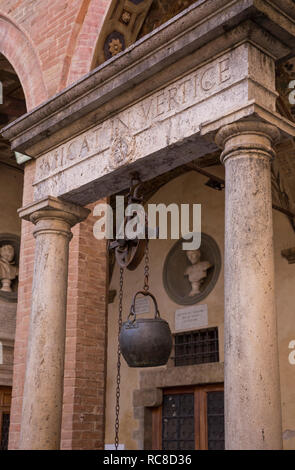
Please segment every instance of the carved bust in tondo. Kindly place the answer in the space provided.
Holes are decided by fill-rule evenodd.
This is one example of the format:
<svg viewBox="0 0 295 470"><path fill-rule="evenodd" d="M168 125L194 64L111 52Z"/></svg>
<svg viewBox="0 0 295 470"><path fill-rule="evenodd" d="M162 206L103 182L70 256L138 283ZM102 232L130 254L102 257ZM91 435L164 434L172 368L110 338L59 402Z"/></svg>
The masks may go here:
<svg viewBox="0 0 295 470"><path fill-rule="evenodd" d="M15 264L15 251L13 246L9 244L5 244L0 247L0 281L1 285L0 290L4 292L12 292L11 282L18 276L18 268Z"/></svg>
<svg viewBox="0 0 295 470"><path fill-rule="evenodd" d="M200 289L203 278L204 280L207 276L207 271L212 265L207 261L201 261L201 254L200 250L188 250L186 253L187 257L191 264L186 270L184 275L189 277L188 278L191 285L191 290L188 296L192 297L200 293Z"/></svg>
<svg viewBox="0 0 295 470"><path fill-rule="evenodd" d="M183 250L184 239L178 240L171 248L166 257L163 269L163 283L166 291L171 300L180 305L195 305L208 296L213 289L219 277L221 266L221 256L218 245L212 237L202 232L201 237L201 245L199 249Z"/></svg>

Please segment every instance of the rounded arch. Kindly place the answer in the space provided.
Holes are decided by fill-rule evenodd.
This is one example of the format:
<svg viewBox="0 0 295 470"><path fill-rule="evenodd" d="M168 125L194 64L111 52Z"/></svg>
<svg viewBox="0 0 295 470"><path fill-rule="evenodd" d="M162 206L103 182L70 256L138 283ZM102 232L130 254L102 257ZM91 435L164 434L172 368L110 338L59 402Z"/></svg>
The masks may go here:
<svg viewBox="0 0 295 470"><path fill-rule="evenodd" d="M79 31L79 33L75 39L75 45L70 63L67 79L67 85L70 85L89 72L92 68L92 64L95 47L96 47L97 39L103 26L105 19L110 7L112 0L104 0L100 2L96 0L91 0L89 4L87 6L87 11L85 12L86 5L82 7L80 17L84 14ZM85 4L89 3L85 0Z"/></svg>
<svg viewBox="0 0 295 470"><path fill-rule="evenodd" d="M32 44L26 33L7 16L0 11L0 53L3 54L13 67L21 83L25 95L27 108L29 110L46 100L48 96L43 77L40 62Z"/></svg>

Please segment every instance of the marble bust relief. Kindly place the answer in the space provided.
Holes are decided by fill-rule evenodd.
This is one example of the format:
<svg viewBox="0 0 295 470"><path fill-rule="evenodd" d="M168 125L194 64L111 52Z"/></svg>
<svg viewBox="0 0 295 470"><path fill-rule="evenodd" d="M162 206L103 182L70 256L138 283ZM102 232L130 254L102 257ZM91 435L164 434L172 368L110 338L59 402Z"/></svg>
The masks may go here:
<svg viewBox="0 0 295 470"><path fill-rule="evenodd" d="M1 291L8 292L12 292L11 282L18 276L18 268L15 264L15 251L13 246L9 244L0 247L0 271Z"/></svg>
<svg viewBox="0 0 295 470"><path fill-rule="evenodd" d="M18 278L19 270L18 266L19 256L19 249L20 241L18 236L7 234L0 234L0 298L6 301L13 302L17 302L17 294Z"/></svg>
<svg viewBox="0 0 295 470"><path fill-rule="evenodd" d="M181 239L174 244L167 255L165 260L163 272L163 283L166 291L171 300L180 305L192 305L196 304L207 297L214 288L219 276L221 268L221 255L218 245L212 237L202 232L201 239L201 247L197 250L190 250L186 251L182 249L182 244L184 240Z"/></svg>
<svg viewBox="0 0 295 470"><path fill-rule="evenodd" d="M194 251L188 250L190 251L186 251L186 255L192 266L187 267L184 274L186 276L188 276L189 281L191 284L191 290L188 296L192 297L200 293L200 289L202 280L206 278L208 269L213 265L208 261L201 261L201 254L200 250L192 250Z"/></svg>

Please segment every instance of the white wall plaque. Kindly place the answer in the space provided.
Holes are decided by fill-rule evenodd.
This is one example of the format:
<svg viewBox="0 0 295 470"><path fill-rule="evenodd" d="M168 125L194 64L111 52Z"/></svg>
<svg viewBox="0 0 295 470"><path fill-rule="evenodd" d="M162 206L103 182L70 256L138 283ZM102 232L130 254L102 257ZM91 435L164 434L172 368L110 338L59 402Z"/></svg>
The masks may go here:
<svg viewBox="0 0 295 470"><path fill-rule="evenodd" d="M175 331L184 331L188 330L197 329L208 326L208 304L192 306L181 309L176 310L175 315Z"/></svg>
<svg viewBox="0 0 295 470"><path fill-rule="evenodd" d="M115 449L115 444L105 444L105 450L115 450L116 448ZM118 447L119 452L121 450L125 450L125 445L123 444L119 444Z"/></svg>
<svg viewBox="0 0 295 470"><path fill-rule="evenodd" d="M137 315L146 314L144 313L149 313L150 309L150 301L149 297L137 297L135 303L135 311Z"/></svg>

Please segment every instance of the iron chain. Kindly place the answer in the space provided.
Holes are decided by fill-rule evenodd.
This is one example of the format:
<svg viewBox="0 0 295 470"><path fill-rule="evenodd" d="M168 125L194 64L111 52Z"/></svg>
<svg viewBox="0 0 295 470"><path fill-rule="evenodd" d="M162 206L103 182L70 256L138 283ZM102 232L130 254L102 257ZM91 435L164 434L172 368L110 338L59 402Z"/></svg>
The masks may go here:
<svg viewBox="0 0 295 470"><path fill-rule="evenodd" d="M150 291L149 290L149 242L147 238L146 242L145 255L144 275L144 283L143 290L146 292Z"/></svg>
<svg viewBox="0 0 295 470"><path fill-rule="evenodd" d="M121 331L122 323L123 298L123 278L124 270L121 266L120 271L120 280L119 303L119 308L118 331L118 341L117 364L117 375L116 384L117 382L116 391L116 402L115 415L116 413L115 422L115 449L118 450L119 442L119 425L120 403L120 393L121 371L121 353L119 341L119 336Z"/></svg>

